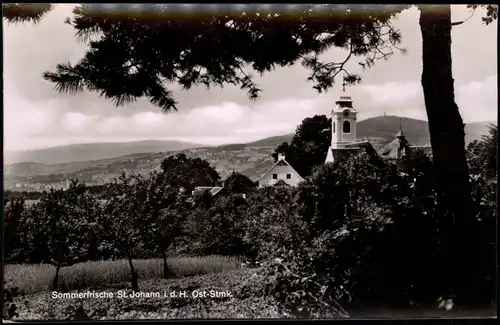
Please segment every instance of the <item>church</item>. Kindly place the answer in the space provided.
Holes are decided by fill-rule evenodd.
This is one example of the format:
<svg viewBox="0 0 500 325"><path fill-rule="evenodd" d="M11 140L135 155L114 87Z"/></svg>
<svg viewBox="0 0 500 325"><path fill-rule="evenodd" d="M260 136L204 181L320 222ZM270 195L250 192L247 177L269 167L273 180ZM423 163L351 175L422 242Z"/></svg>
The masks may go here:
<svg viewBox="0 0 500 325"><path fill-rule="evenodd" d="M378 151L374 148L368 139L363 140L359 140L356 133L357 111L353 106L353 99L349 96L340 96L335 103L336 105L331 114L331 142L326 155L325 163L329 163L333 162L342 156L362 150L369 154L385 160L398 160L410 154L416 149L421 149L429 155L431 146L414 146L407 140L400 125L400 129L393 140ZM284 154L279 154L277 162L259 179L259 187L284 185L295 186L299 183L304 180L286 160Z"/></svg>
<svg viewBox="0 0 500 325"><path fill-rule="evenodd" d="M422 150L427 154L431 153L431 146L414 146L407 140L404 134L400 122L400 128L394 139L379 150L375 149L368 139L360 140L357 137L357 111L354 107L352 98L349 96L340 96L335 103L335 107L331 112L331 142L326 154L325 163L331 163L343 156L363 150L368 154L378 159L389 160L398 160L409 155L416 149ZM296 186L305 179L293 168L293 166L287 161L284 153L279 153L276 163L267 171L262 175L258 181L258 186L262 188L268 186ZM197 187L194 191L205 190L209 190L213 196L218 195L224 192L224 186L218 186L216 187Z"/></svg>
<svg viewBox="0 0 500 325"><path fill-rule="evenodd" d="M409 155L417 149L423 150L426 154L430 154L431 150L431 146L416 146L411 144L406 138L403 132L401 122L399 130L394 139L382 148L377 151L367 139L360 141L357 139L356 130L357 112L353 106L353 102L350 96L340 96L338 100L335 102L336 106L331 113L332 124L331 129L331 144L328 150L325 163L329 163L334 161L343 155L361 150L365 150L368 154L377 156L383 159L392 160L397 160Z"/></svg>

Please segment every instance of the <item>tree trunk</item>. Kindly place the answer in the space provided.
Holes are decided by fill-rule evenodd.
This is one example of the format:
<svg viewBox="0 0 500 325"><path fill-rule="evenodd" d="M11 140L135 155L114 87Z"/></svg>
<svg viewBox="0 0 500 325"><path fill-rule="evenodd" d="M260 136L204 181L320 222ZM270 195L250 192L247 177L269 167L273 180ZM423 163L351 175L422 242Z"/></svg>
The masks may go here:
<svg viewBox="0 0 500 325"><path fill-rule="evenodd" d="M57 264L59 265L56 265L56 272L52 282L51 290L53 291L57 291L58 286L59 272L60 274L61 265Z"/></svg>
<svg viewBox="0 0 500 325"><path fill-rule="evenodd" d="M166 279L168 278L169 274L169 269L167 259L167 254L166 250L163 250L163 278Z"/></svg>
<svg viewBox="0 0 500 325"><path fill-rule="evenodd" d="M127 252L127 257L131 272L131 280L132 290L135 291L139 291L138 282L138 275L133 265L131 253Z"/></svg>
<svg viewBox="0 0 500 325"><path fill-rule="evenodd" d="M452 76L451 41L451 10L450 5L420 5L420 25L422 36L422 57L423 61L422 84L428 121L436 180L436 190L438 197L439 211L443 228L443 239L447 246L443 251L443 257L448 264L441 280L445 283L444 293L452 297L456 295L456 299L467 298L467 290L472 289L469 269L474 266L467 237L467 230L474 218L471 189L466 158L464 125L454 98L454 80Z"/></svg>

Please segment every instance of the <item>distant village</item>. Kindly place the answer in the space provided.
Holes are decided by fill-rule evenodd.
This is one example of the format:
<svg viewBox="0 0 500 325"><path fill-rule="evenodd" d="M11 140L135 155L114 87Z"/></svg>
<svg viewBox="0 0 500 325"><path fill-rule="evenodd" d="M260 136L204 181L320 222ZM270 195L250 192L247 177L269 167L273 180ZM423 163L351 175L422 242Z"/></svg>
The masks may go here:
<svg viewBox="0 0 500 325"><path fill-rule="evenodd" d="M333 162L341 156L353 152L361 150L365 150L368 154L376 156L382 159L399 159L407 155L411 154L412 150L419 148L430 153L430 146L414 146L407 140L401 127L394 139L384 147L377 151L371 143L367 140L359 141L356 133L357 111L354 107L352 98L349 96L340 96L335 103L335 107L331 112L332 125L331 128L331 142L326 155L325 163ZM277 160L271 168L262 174L258 181L258 187L275 186L296 186L305 179L287 161L284 153L279 153ZM6 187L6 189L21 191L40 191L47 190L51 188L65 188L69 186L70 179L48 184L34 181L29 183L17 183ZM223 184L217 184L220 186L206 187L198 187L195 191L204 190L209 190L212 195L217 195L223 188ZM214 153L206 152L207 158ZM223 151L215 155L224 155Z"/></svg>

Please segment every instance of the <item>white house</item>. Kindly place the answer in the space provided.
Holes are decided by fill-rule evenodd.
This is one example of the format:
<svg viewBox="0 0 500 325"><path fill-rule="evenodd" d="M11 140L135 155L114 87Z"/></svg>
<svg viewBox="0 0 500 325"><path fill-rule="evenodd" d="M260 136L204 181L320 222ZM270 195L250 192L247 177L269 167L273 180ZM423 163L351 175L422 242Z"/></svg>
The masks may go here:
<svg viewBox="0 0 500 325"><path fill-rule="evenodd" d="M295 186L299 183L304 180L295 170L285 159L285 154L279 152L277 162L260 178L258 182L260 187L271 186L277 185L284 183L291 186Z"/></svg>

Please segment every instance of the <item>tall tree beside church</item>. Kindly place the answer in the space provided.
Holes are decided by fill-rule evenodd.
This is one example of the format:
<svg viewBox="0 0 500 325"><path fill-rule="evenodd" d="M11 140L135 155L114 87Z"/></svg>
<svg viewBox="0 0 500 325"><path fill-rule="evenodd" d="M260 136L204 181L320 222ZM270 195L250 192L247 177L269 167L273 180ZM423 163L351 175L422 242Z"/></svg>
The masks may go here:
<svg viewBox="0 0 500 325"><path fill-rule="evenodd" d="M272 155L276 162L279 153L285 153L285 158L302 177L308 177L314 168L324 163L328 148L331 142L331 118L328 118L324 115L316 115L310 118L305 118L297 128L295 134L290 143L285 142L278 146Z"/></svg>

